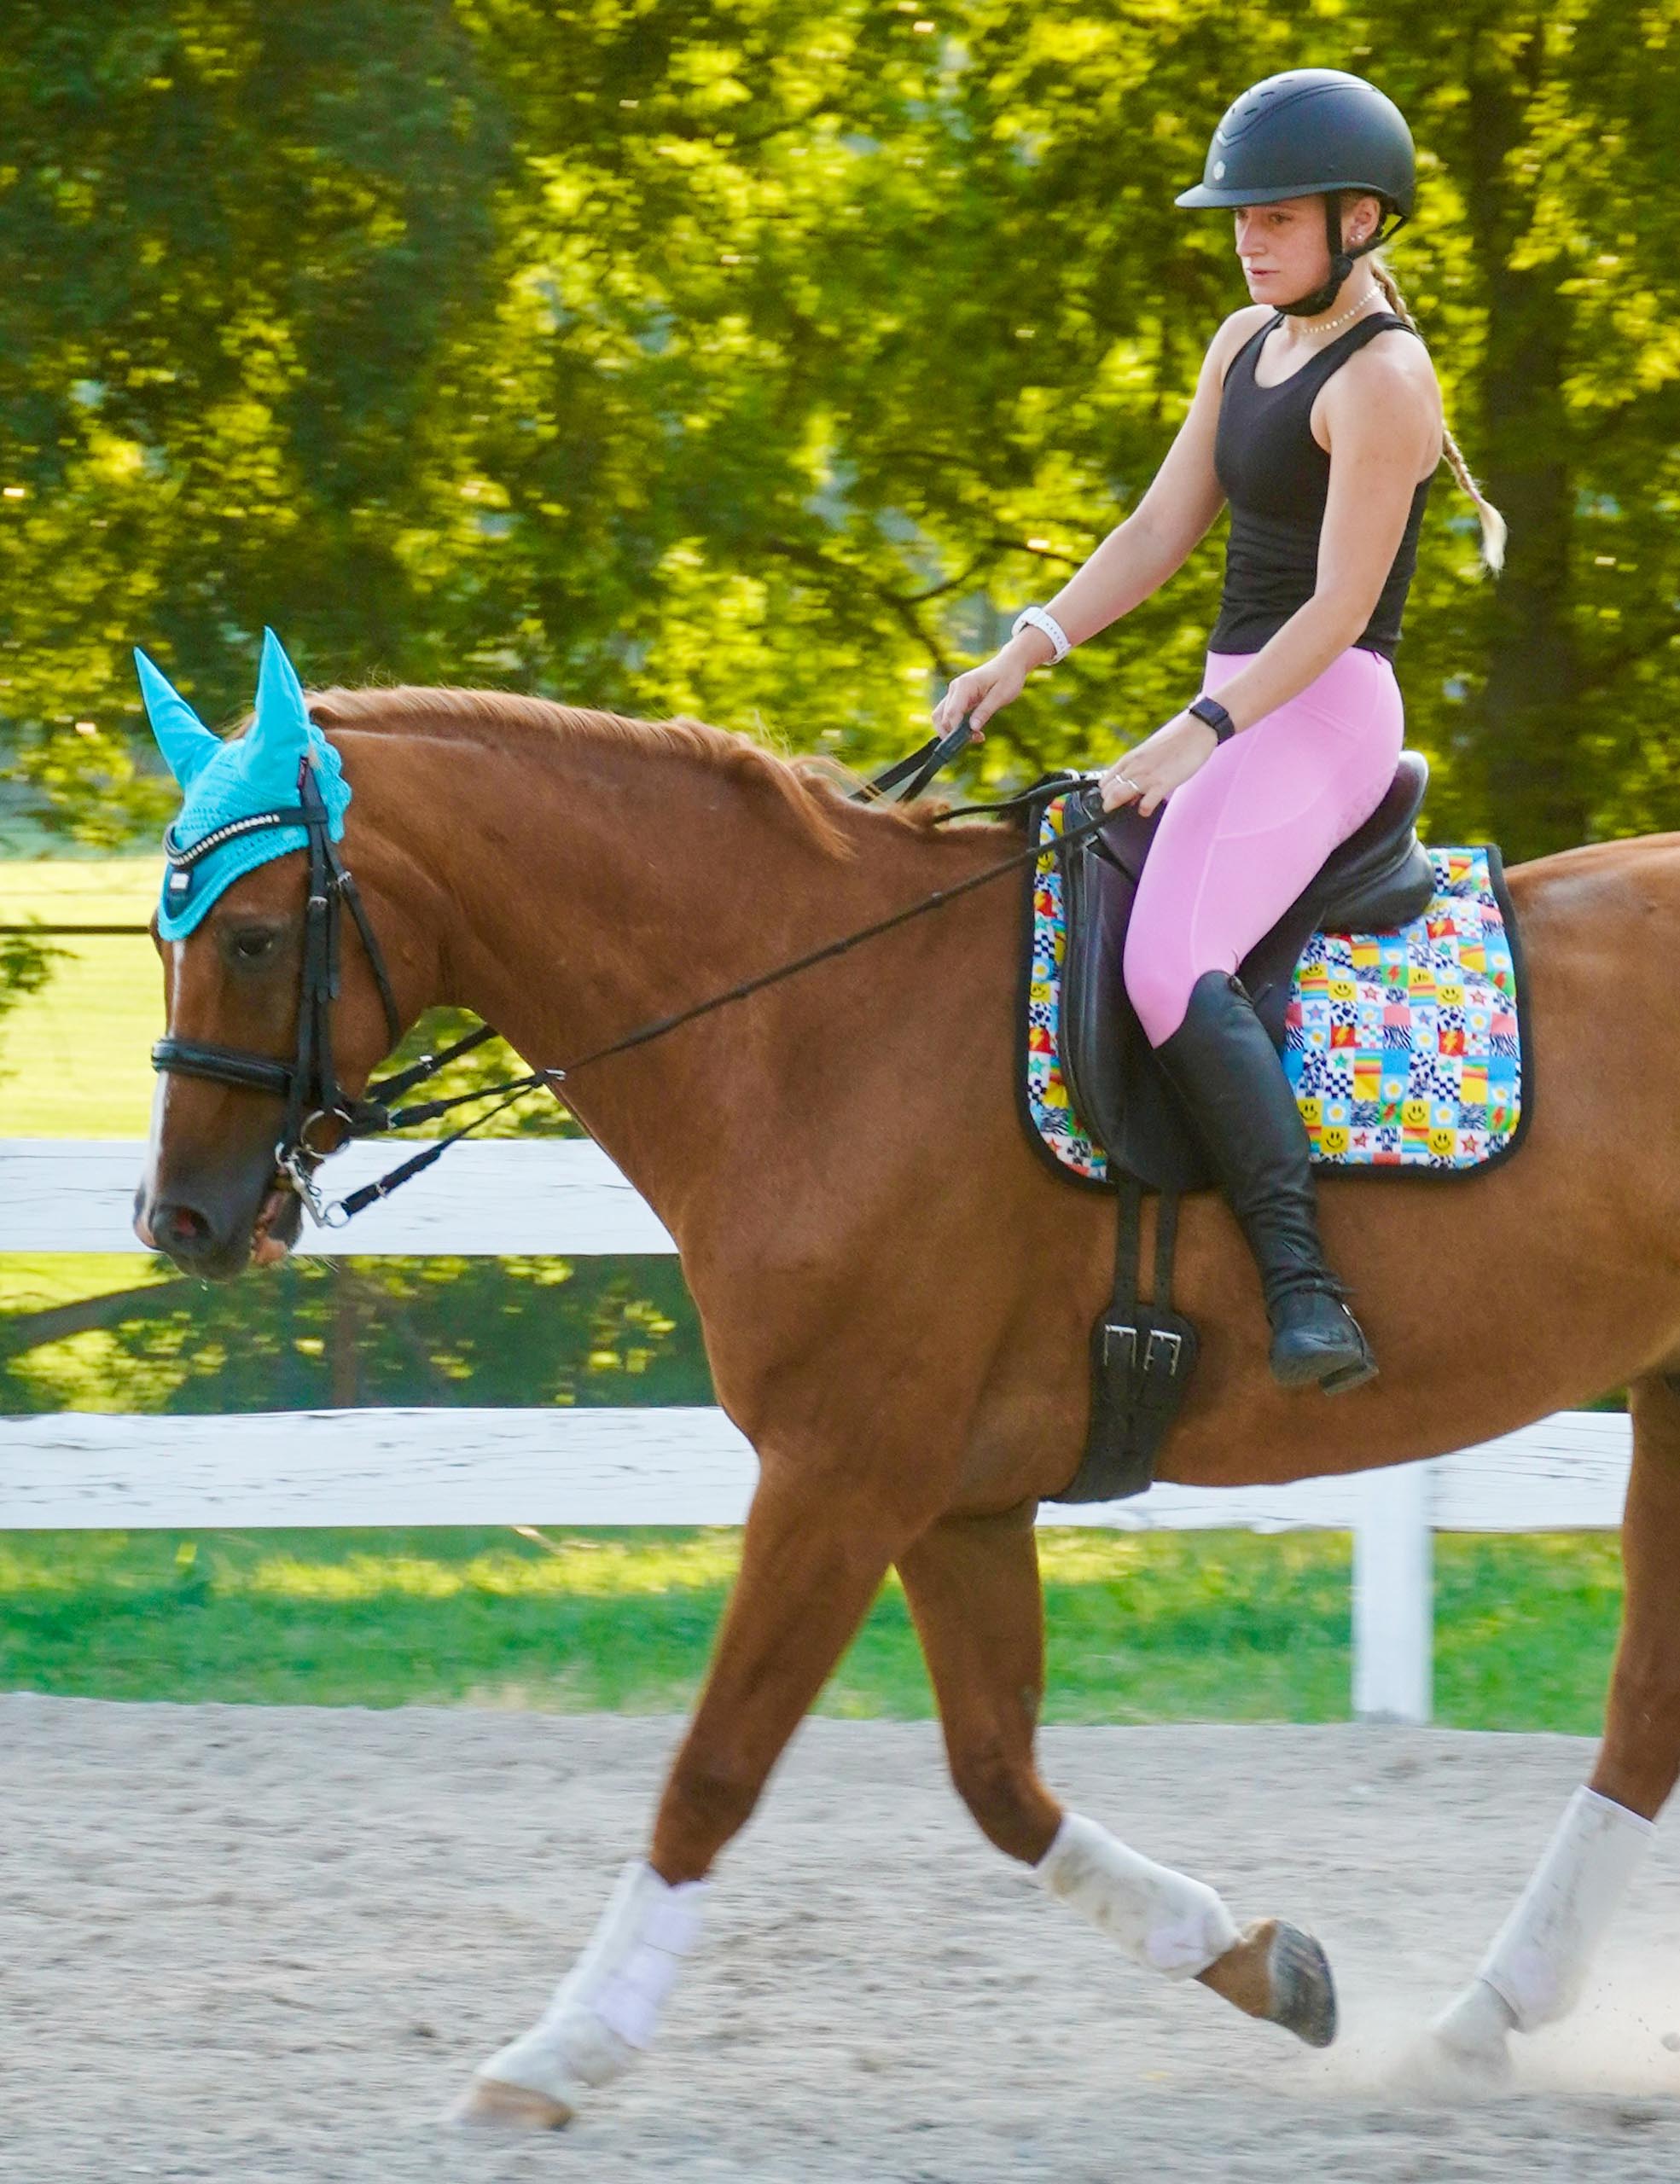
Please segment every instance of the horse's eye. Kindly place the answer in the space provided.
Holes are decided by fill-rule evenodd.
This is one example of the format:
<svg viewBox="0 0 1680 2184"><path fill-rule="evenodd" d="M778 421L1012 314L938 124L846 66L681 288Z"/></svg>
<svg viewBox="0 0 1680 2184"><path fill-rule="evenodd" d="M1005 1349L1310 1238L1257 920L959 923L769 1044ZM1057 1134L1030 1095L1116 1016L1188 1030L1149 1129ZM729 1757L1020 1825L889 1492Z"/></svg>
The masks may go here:
<svg viewBox="0 0 1680 2184"><path fill-rule="evenodd" d="M233 942L234 952L242 962L257 962L272 953L276 942L276 936L272 932L248 929L235 934Z"/></svg>

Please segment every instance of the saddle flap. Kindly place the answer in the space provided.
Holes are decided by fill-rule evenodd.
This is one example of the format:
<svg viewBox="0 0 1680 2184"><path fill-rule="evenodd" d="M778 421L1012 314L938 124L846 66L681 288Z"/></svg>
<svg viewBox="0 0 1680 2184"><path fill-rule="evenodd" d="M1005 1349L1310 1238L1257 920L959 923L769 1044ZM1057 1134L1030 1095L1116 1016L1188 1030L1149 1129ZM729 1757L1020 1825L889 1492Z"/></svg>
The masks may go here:
<svg viewBox="0 0 1680 2184"><path fill-rule="evenodd" d="M1205 1187L1212 1177L1177 1095L1154 1060L1125 991L1124 950L1136 886L1156 830L1159 814L1144 818L1130 804L1066 856L1067 955L1062 979L1061 1060L1073 1107L1091 1134L1119 1165L1154 1188L1192 1189ZM1097 816L1101 793L1094 781L1068 797L1066 814L1070 827Z"/></svg>

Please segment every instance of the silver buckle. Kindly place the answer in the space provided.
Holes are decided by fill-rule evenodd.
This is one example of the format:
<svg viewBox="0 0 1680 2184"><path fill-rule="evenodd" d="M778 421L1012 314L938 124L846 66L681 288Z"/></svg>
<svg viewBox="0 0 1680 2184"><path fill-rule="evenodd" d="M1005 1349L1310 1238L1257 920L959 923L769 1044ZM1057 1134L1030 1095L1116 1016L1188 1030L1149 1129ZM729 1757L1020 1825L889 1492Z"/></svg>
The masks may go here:
<svg viewBox="0 0 1680 2184"><path fill-rule="evenodd" d="M1156 1329L1150 1332L1145 1353L1145 1368L1146 1373L1154 1366L1157 1344L1170 1353L1168 1366L1169 1376L1175 1376L1178 1370L1183 1340L1178 1334L1169 1330Z"/></svg>

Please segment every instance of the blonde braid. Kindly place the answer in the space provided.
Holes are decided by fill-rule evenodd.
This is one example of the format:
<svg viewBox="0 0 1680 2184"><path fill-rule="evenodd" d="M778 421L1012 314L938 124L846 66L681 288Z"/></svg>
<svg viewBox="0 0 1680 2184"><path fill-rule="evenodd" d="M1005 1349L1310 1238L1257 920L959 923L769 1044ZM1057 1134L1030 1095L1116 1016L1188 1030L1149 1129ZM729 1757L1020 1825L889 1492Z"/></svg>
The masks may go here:
<svg viewBox="0 0 1680 2184"><path fill-rule="evenodd" d="M1480 518L1483 561L1495 575L1503 568L1508 527L1499 511L1488 502L1474 479L1453 434L1444 424L1444 444L1447 459L1463 491L1475 502ZM1395 280L1379 252L1369 256L1372 271L1388 300L1391 310L1413 331L1418 330L1403 299Z"/></svg>

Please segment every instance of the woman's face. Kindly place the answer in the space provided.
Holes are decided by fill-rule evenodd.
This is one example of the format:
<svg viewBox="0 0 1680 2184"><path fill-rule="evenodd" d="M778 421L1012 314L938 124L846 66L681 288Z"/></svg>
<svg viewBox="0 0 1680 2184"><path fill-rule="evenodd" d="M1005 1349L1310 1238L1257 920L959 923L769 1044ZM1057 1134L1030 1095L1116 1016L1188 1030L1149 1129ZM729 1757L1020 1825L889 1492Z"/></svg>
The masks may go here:
<svg viewBox="0 0 1680 2184"><path fill-rule="evenodd" d="M1329 269L1322 196L1311 195L1235 208L1235 248L1244 267L1253 301L1308 293L1328 276ZM1381 218L1381 207L1375 197L1360 197L1344 212L1343 234L1349 245L1367 239Z"/></svg>

